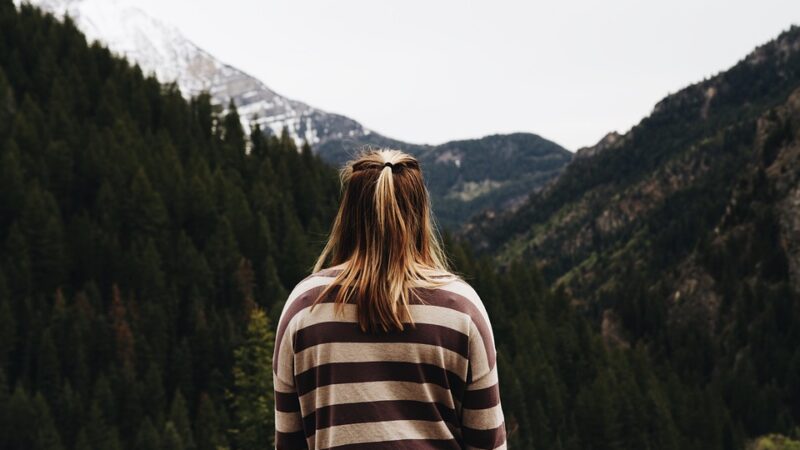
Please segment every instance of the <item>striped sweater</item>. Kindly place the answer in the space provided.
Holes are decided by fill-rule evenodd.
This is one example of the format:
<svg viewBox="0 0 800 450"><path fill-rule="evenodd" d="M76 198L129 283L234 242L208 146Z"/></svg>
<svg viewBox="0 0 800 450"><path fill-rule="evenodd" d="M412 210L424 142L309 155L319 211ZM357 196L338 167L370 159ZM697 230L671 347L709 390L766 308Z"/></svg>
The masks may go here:
<svg viewBox="0 0 800 450"><path fill-rule="evenodd" d="M416 326L388 333L363 333L358 326L356 304L345 304L343 316L334 314L333 293L310 312L310 305L341 268L327 268L310 275L297 285L287 299L277 329L273 362L275 398L275 441L277 449L501 449L506 447L506 430L500 401L494 340L488 316L480 298L470 285L460 280L438 288L414 288L423 301L414 299L409 307Z"/></svg>

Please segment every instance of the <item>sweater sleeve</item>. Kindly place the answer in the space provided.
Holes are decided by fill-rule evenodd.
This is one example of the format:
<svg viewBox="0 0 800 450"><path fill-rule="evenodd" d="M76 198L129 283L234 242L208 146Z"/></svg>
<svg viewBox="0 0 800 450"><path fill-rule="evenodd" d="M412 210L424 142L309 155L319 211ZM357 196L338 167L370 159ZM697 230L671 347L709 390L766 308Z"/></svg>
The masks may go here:
<svg viewBox="0 0 800 450"><path fill-rule="evenodd" d="M278 377L274 377L275 419L275 448L278 450L285 450L306 449L308 448L303 427L299 399L293 384L287 383L279 379Z"/></svg>
<svg viewBox="0 0 800 450"><path fill-rule="evenodd" d="M506 431L499 390L499 382L496 361L496 353L491 328L484 309L483 314L484 323L478 326L473 322L471 326L469 345L469 367L467 384L462 403L462 437L467 449L506 449Z"/></svg>
<svg viewBox="0 0 800 450"><path fill-rule="evenodd" d="M275 424L275 449L280 450L308 449L308 445L305 436L303 421L299 398L294 382L294 353L291 332L285 325L277 330L275 352L273 358L273 373ZM286 317L282 317L281 321L289 322Z"/></svg>

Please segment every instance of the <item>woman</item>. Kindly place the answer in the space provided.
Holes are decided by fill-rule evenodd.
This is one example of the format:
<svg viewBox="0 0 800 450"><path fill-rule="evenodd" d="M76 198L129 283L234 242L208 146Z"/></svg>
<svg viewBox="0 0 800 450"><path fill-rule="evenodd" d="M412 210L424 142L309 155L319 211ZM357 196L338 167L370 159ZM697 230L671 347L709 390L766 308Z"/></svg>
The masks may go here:
<svg viewBox="0 0 800 450"><path fill-rule="evenodd" d="M344 194L329 238L313 269L313 273L296 285L285 304L277 330L273 366L275 394L276 449L419 449L506 448L505 424L500 402L494 343L489 319L479 296L470 285L449 270L432 221L428 194L417 159L397 150L369 150L345 165L340 174ZM328 259L333 266L322 269Z"/></svg>

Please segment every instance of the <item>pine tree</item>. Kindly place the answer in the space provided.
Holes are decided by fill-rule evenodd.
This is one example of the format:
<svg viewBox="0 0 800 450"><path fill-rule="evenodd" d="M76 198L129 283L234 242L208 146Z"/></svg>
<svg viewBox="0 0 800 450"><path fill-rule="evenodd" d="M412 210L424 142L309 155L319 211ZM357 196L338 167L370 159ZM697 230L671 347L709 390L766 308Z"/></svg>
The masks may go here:
<svg viewBox="0 0 800 450"><path fill-rule="evenodd" d="M130 188L130 196L126 198L126 205L124 222L131 235L145 238L150 237L159 240L163 236L164 228L168 221L168 214L159 193L153 189L149 179L143 167L140 167L132 180Z"/></svg>
<svg viewBox="0 0 800 450"><path fill-rule="evenodd" d="M273 415L272 358L273 350L273 334L269 326L269 321L264 311L259 308L254 308L251 313L242 345L235 350L235 364L233 370L233 390L226 393L232 405L234 420L231 430L231 438L242 449L258 448L265 445L272 445L274 416Z"/></svg>
<svg viewBox="0 0 800 450"><path fill-rule="evenodd" d="M155 364L151 364L146 373L144 381L144 387L142 399L145 403L144 408L152 419L154 426L158 427L165 422L166 397L165 392L161 377L161 371Z"/></svg>
<svg viewBox="0 0 800 450"><path fill-rule="evenodd" d="M16 344L16 321L11 308L10 302L2 292L3 289L0 285L0 371L8 369L9 365L9 357ZM0 284L4 284L2 274L0 271ZM0 385L0 389L4 388Z"/></svg>
<svg viewBox="0 0 800 450"><path fill-rule="evenodd" d="M228 113L224 116L221 129L222 134L222 138L225 144L224 153L224 159L225 163L234 168L241 169L243 165L245 150L245 137L238 112L232 98L228 106Z"/></svg>
<svg viewBox="0 0 800 450"><path fill-rule="evenodd" d="M169 386L174 386L181 389L182 392L186 392L186 397L190 398L194 398L195 389L194 380L194 358L192 350L189 343L188 338L184 337L174 350L174 354L171 361L171 366L169 371L170 379Z"/></svg>
<svg viewBox="0 0 800 450"><path fill-rule="evenodd" d="M0 366L0 448L10 448L9 438L11 434L9 410L9 404L10 396L8 388L8 380L4 369Z"/></svg>
<svg viewBox="0 0 800 450"><path fill-rule="evenodd" d="M28 245L19 223L15 221L11 226L5 241L5 248L3 254L3 265L11 294L22 296L29 295L32 289L32 263Z"/></svg>
<svg viewBox="0 0 800 450"><path fill-rule="evenodd" d="M44 397L38 392L34 398L34 407L36 416L38 420L36 426L37 428L33 448L37 450L63 450L62 440L57 430L51 414L50 409Z"/></svg>
<svg viewBox="0 0 800 450"><path fill-rule="evenodd" d="M93 450L92 446L89 439L88 434L85 428L81 428L78 433L76 442L75 446L75 450Z"/></svg>
<svg viewBox="0 0 800 450"><path fill-rule="evenodd" d="M68 380L64 380L62 391L60 397L60 402L54 406L53 410L55 422L60 426L62 441L66 448L70 448L78 440L78 433L86 419L82 397L72 387Z"/></svg>
<svg viewBox="0 0 800 450"><path fill-rule="evenodd" d="M170 409L169 422L172 423L180 438L185 450L194 449L195 445L189 417L186 402L180 390L176 390L173 399Z"/></svg>
<svg viewBox="0 0 800 450"><path fill-rule="evenodd" d="M134 444L134 450L161 450L162 448L160 436L149 417L145 417L141 423Z"/></svg>
<svg viewBox="0 0 800 450"><path fill-rule="evenodd" d="M26 197L25 207L20 216L20 227L25 235L28 251L30 255L32 277L39 291L50 295L62 281L65 273L65 247L63 237L63 227L57 203L51 194L40 187L37 182L33 184Z"/></svg>
<svg viewBox="0 0 800 450"><path fill-rule="evenodd" d="M13 142L3 144L2 154L0 152L0 231L5 231L10 224L8 221L18 216L24 206L25 198L25 188L22 169L20 162L19 150Z"/></svg>
<svg viewBox="0 0 800 450"><path fill-rule="evenodd" d="M135 370L134 364L135 360L135 343L132 331L128 321L126 307L122 299L122 295L117 285L112 286L112 301L109 312L109 317L114 337L116 359L126 372L133 374Z"/></svg>
<svg viewBox="0 0 800 450"><path fill-rule="evenodd" d="M13 89L4 71L0 67L0 136L5 136L9 130L9 126L12 122L16 107Z"/></svg>
<svg viewBox="0 0 800 450"><path fill-rule="evenodd" d="M198 450L215 450L219 447L226 447L221 435L218 420L213 401L210 398L207 393L203 392L200 396L195 423L195 440Z"/></svg>
<svg viewBox="0 0 800 450"><path fill-rule="evenodd" d="M162 437L163 440L162 445L162 450L182 450L187 449L174 423L167 421Z"/></svg>
<svg viewBox="0 0 800 450"><path fill-rule="evenodd" d="M8 429L10 432L7 436L8 450L27 450L32 446L37 430L37 424L36 417L37 412L28 394L20 383L17 384L7 404L6 408L8 420Z"/></svg>
<svg viewBox="0 0 800 450"><path fill-rule="evenodd" d="M45 330L40 342L37 364L37 389L44 395L47 400L53 402L58 401L57 394L58 396L61 386L61 368L55 343L53 340L51 331L49 328Z"/></svg>
<svg viewBox="0 0 800 450"><path fill-rule="evenodd" d="M223 216L218 222L217 228L207 243L204 253L214 275L215 284L219 295L219 301L231 302L234 287L230 276L235 273L239 259L238 245L237 245L230 222Z"/></svg>

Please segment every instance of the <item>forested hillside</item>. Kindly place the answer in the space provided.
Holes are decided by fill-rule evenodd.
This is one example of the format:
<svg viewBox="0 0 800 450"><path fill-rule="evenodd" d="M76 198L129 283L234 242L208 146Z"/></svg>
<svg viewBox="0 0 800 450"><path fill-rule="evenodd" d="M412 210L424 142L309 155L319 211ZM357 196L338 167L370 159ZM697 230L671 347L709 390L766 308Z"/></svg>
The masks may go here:
<svg viewBox="0 0 800 450"><path fill-rule="evenodd" d="M90 47L71 23L63 24L26 5L19 12L9 0L0 1L0 247L0 449L215 448L220 445L247 447L231 429L242 428L244 410L225 399L225 390L234 390L234 350L244 344L246 319L256 304L274 312L287 295L286 288L305 276L338 204L338 184L334 169L323 164L306 147L299 152L290 138L261 139L259 132L247 143L236 112L220 117L212 109L207 95L186 102L175 87L162 85L98 45Z"/></svg>
<svg viewBox="0 0 800 450"><path fill-rule="evenodd" d="M800 418L800 177L800 30L794 27L756 50L727 71L690 86L658 103L652 114L624 135L611 135L597 146L580 152L560 177L513 214L499 217L484 217L472 224L466 235L503 266L518 258L538 261L548 283L561 285L602 332L607 341L619 345L646 345L653 358L677 373L686 385L714 389L724 400L725 413L749 437L771 432L796 433Z"/></svg>
<svg viewBox="0 0 800 450"><path fill-rule="evenodd" d="M64 450L268 448L271 435L271 327L288 290L307 274L335 212L339 193L335 169L322 163L307 147L298 151L289 137L264 139L258 132L246 139L235 111L220 116L204 94L186 102L174 86L162 85L100 46L90 46L70 22L63 24L26 5L17 10L10 0L0 0L0 383L0 448ZM725 379L700 383L654 358L644 342L629 347L609 345L560 288L554 291L530 261L515 263L501 274L490 256L474 257L468 243L446 240L456 266L474 286L487 305L496 336L501 386L511 449L739 449L752 431L748 417L764 420L762 429L790 433L792 424L785 381L798 375L748 363L744 369L776 377L774 385L738 384L732 394ZM761 316L761 329L787 325L785 308ZM764 302L756 296L748 305L759 312ZM795 364L783 345L786 370ZM785 327L766 338L791 335ZM777 110L777 121L791 116ZM776 140L781 146L791 141L785 136Z"/></svg>

